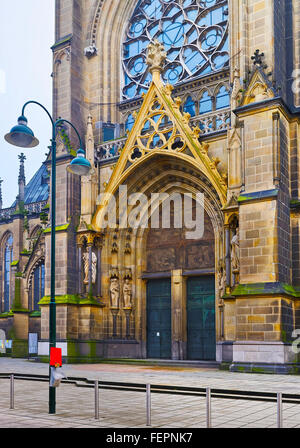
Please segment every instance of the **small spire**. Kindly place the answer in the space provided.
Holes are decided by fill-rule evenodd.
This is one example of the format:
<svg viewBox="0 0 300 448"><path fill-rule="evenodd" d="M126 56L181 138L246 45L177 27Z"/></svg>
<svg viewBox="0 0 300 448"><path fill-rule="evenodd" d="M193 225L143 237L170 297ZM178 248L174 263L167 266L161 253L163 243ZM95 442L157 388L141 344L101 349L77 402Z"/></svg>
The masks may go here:
<svg viewBox="0 0 300 448"><path fill-rule="evenodd" d="M0 178L0 208L1 210L3 205L2 198L2 187L3 179Z"/></svg>
<svg viewBox="0 0 300 448"><path fill-rule="evenodd" d="M25 182L26 184L25 173L24 162L26 159L26 157L22 152L18 157L20 161L19 175L18 179L19 189L19 202L24 202L25 196Z"/></svg>
<svg viewBox="0 0 300 448"><path fill-rule="evenodd" d="M91 113L89 112L87 121L86 136L86 156L92 165L94 164L94 138L93 123L93 119Z"/></svg>
<svg viewBox="0 0 300 448"><path fill-rule="evenodd" d="M26 159L26 155L25 157L24 153L21 153L18 157L20 161L19 176L19 182L23 180L25 184L25 175L24 162Z"/></svg>
<svg viewBox="0 0 300 448"><path fill-rule="evenodd" d="M88 118L87 125L92 125L92 116L90 112L89 113Z"/></svg>

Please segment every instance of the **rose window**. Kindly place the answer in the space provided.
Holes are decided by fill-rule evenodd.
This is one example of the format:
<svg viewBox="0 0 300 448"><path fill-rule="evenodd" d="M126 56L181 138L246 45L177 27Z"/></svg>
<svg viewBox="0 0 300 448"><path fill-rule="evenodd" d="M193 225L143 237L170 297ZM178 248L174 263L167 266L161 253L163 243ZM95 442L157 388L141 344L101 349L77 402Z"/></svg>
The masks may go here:
<svg viewBox="0 0 300 448"><path fill-rule="evenodd" d="M228 66L229 61L228 26L228 0L140 0L137 5L128 27L123 45L123 61L124 77L123 98L128 99L138 96L147 91L151 81L151 77L146 62L146 50L149 44L156 39L162 43L167 53L167 58L163 75L164 81L173 85L185 81L206 75Z"/></svg>

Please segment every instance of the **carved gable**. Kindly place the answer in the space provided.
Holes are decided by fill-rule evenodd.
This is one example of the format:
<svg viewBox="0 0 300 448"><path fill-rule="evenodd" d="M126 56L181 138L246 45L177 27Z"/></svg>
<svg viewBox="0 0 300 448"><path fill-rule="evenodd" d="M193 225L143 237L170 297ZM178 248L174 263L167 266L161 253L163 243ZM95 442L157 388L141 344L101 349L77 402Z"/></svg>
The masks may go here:
<svg viewBox="0 0 300 448"><path fill-rule="evenodd" d="M135 117L135 122L130 132L120 157L115 167L105 192L114 194L120 184L122 184L130 173L146 160L157 154L175 156L187 160L207 177L217 192L222 204L226 203L227 185L217 169L219 160L210 159L207 153L209 145L199 142L200 129L197 127L192 129L189 124L190 115L180 111L181 102L180 98L173 99L171 95L173 89L172 85L164 85L160 76L160 69L158 65L158 60L164 61L163 54L154 58L154 51L162 51L161 46L154 49L150 44L152 57L150 61L155 60L154 66L151 66L153 79L139 112ZM101 206L99 206L93 221L93 226L97 229L100 221L98 214Z"/></svg>
<svg viewBox="0 0 300 448"><path fill-rule="evenodd" d="M271 83L265 74L262 70L258 68L254 72L251 77L248 85L245 91L242 99L241 106L245 106L249 104L255 103L267 100L275 97L274 89Z"/></svg>

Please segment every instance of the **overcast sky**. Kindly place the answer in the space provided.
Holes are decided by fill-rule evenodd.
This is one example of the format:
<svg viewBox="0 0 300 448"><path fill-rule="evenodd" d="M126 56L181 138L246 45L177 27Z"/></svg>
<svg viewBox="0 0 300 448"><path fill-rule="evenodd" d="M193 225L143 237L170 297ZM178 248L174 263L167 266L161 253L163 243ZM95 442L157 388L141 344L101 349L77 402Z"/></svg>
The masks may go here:
<svg viewBox="0 0 300 448"><path fill-rule="evenodd" d="M51 122L43 110L34 105L28 106L25 112L28 120L28 124L40 141L40 145L31 150L14 147L8 144L3 137L16 123L24 103L31 99L41 102L52 114L52 52L50 48L54 42L54 8L55 0L0 0L0 137L0 176L3 181L2 187L3 197L3 208L11 206L18 192L18 172L19 168L18 155L23 151L27 157L25 164L26 182L28 183L31 178L44 160L51 137Z"/></svg>

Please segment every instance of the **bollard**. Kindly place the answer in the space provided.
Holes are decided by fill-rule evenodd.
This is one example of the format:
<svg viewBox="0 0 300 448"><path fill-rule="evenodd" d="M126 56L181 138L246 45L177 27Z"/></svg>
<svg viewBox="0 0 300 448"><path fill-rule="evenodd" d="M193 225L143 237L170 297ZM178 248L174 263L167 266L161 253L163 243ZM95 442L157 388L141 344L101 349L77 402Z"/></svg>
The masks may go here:
<svg viewBox="0 0 300 448"><path fill-rule="evenodd" d="M282 393L277 393L277 426L278 428L282 428L282 422L283 424L282 417Z"/></svg>
<svg viewBox="0 0 300 448"><path fill-rule="evenodd" d="M97 380L95 380L95 419L99 420L99 381Z"/></svg>
<svg viewBox="0 0 300 448"><path fill-rule="evenodd" d="M211 391L209 387L207 388L206 389L206 416L207 428L211 428Z"/></svg>
<svg viewBox="0 0 300 448"><path fill-rule="evenodd" d="M13 373L10 377L10 409L14 409L14 375Z"/></svg>
<svg viewBox="0 0 300 448"><path fill-rule="evenodd" d="M146 386L146 401L147 419L147 426L151 426L151 386L152 385L148 384Z"/></svg>

